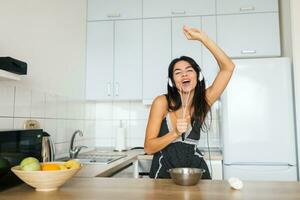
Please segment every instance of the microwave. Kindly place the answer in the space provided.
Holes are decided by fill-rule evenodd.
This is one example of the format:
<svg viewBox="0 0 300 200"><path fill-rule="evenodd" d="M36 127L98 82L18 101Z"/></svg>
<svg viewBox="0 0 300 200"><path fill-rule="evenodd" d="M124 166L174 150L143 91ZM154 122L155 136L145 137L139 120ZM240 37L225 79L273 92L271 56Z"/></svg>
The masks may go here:
<svg viewBox="0 0 300 200"><path fill-rule="evenodd" d="M34 157L41 161L42 161L42 157L41 153L42 149L42 139L45 132L41 129L33 129L29 130L0 130L0 191L4 190L22 183L22 181L11 171L11 167L19 165L22 160L27 157Z"/></svg>

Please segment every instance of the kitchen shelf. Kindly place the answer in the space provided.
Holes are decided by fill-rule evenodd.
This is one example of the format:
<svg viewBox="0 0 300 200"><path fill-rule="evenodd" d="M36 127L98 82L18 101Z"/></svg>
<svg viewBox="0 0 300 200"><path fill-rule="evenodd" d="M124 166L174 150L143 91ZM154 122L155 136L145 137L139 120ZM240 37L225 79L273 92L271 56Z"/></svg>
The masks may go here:
<svg viewBox="0 0 300 200"><path fill-rule="evenodd" d="M5 71L6 70L1 70L0 68L0 81L9 80L14 80L18 81L21 80L21 76L20 75Z"/></svg>

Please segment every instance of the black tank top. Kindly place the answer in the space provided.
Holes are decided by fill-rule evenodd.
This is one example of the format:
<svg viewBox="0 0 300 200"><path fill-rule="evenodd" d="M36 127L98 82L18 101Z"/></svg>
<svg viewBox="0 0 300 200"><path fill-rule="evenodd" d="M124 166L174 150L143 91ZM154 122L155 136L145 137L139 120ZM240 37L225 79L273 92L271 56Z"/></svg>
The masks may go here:
<svg viewBox="0 0 300 200"><path fill-rule="evenodd" d="M197 145L200 139L200 133L201 125L199 121L194 121L194 124L188 128L188 130L185 134L183 141L181 136L175 140L163 149L160 151L154 154L152 162L149 176L152 178L170 178L169 169L179 167L187 167L200 168L205 169L205 173L203 174L202 179L211 179L209 171L207 166L203 158L203 155L197 147ZM168 112L166 116L162 121L158 137L161 137L173 130L173 129L169 113Z"/></svg>

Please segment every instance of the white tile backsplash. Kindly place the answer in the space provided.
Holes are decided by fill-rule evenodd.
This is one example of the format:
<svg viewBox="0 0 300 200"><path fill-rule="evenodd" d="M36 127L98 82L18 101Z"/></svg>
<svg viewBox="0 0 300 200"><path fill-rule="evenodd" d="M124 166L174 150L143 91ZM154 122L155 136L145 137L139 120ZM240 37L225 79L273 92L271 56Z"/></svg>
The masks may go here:
<svg viewBox="0 0 300 200"><path fill-rule="evenodd" d="M40 127L50 134L53 141L54 141L57 151L58 156L63 154L67 155L71 136L75 130L79 129L84 131L84 137L76 136L76 143L83 144L91 148L95 147L96 141L95 142L96 134L96 104L91 102L86 102L79 100L72 99L68 97L60 96L35 89L33 90L19 86L3 85L0 86L0 129L23 129L24 123L27 120L32 119L36 120L40 123ZM107 140L109 141L108 145L111 146L112 136L112 129L106 132L110 135L108 135ZM108 126L112 128L112 119ZM109 113L112 117L112 112Z"/></svg>
<svg viewBox="0 0 300 200"><path fill-rule="evenodd" d="M131 138L140 138L144 139L146 130L147 122L146 118L141 120L131 120L130 123L129 132L128 137Z"/></svg>
<svg viewBox="0 0 300 200"><path fill-rule="evenodd" d="M85 120L84 125L84 130L83 128L84 136L89 139L94 138L95 138L95 130L96 128L95 124L96 126L95 120Z"/></svg>
<svg viewBox="0 0 300 200"><path fill-rule="evenodd" d="M113 120L97 120L96 123L96 136L97 140L99 138L112 138L114 137L113 130Z"/></svg>
<svg viewBox="0 0 300 200"><path fill-rule="evenodd" d="M55 146L55 150L56 158L67 156L68 156L69 144L70 143L65 142L67 143L56 143Z"/></svg>
<svg viewBox="0 0 300 200"><path fill-rule="evenodd" d="M133 147L143 147L144 145L144 139L142 138L131 138L129 141L128 147L130 148Z"/></svg>
<svg viewBox="0 0 300 200"><path fill-rule="evenodd" d="M0 103L1 101L0 108L0 116L13 116L14 108L14 93L15 87L11 86L0 85Z"/></svg>
<svg viewBox="0 0 300 200"><path fill-rule="evenodd" d="M114 147L114 142L112 138L96 138L96 147Z"/></svg>
<svg viewBox="0 0 300 200"><path fill-rule="evenodd" d="M45 118L57 118L57 96L53 94L46 94L45 97Z"/></svg>
<svg viewBox="0 0 300 200"><path fill-rule="evenodd" d="M14 118L13 123L13 128L16 129L24 129L24 125L25 121L31 119L29 118Z"/></svg>
<svg viewBox="0 0 300 200"><path fill-rule="evenodd" d="M44 121L44 126L43 126L45 131L51 135L52 141L56 142L57 126L57 119L47 119L47 117Z"/></svg>
<svg viewBox="0 0 300 200"><path fill-rule="evenodd" d="M87 102L85 105L85 119L95 119L96 113L96 105L95 103Z"/></svg>
<svg viewBox="0 0 300 200"><path fill-rule="evenodd" d="M56 96L57 108L56 106L57 110L56 108L57 112L57 118L63 119L67 119L67 115L68 117L67 112L68 102L68 98L66 97L60 96Z"/></svg>
<svg viewBox="0 0 300 200"><path fill-rule="evenodd" d="M150 110L150 106L146 106L144 105L140 102L131 102L130 105L130 119L148 119L149 114Z"/></svg>
<svg viewBox="0 0 300 200"><path fill-rule="evenodd" d="M63 119L58 119L57 122L57 127L56 136L55 140L56 138L56 143L68 142L66 141L69 139L68 137L67 124L67 120Z"/></svg>
<svg viewBox="0 0 300 200"><path fill-rule="evenodd" d="M13 118L0 118L0 129L4 129L2 130L7 129L12 129L13 127Z"/></svg>
<svg viewBox="0 0 300 200"><path fill-rule="evenodd" d="M30 117L30 113L31 97L31 90L27 88L23 88L23 87L18 86L16 87L15 98L15 107L14 116L17 117Z"/></svg>
<svg viewBox="0 0 300 200"><path fill-rule="evenodd" d="M97 103L96 106L96 119L101 120L109 120L113 119L113 103L111 102L100 102L102 103Z"/></svg>
<svg viewBox="0 0 300 200"><path fill-rule="evenodd" d="M38 91L32 90L31 95L31 114L31 118L44 118L45 116L45 93Z"/></svg>
<svg viewBox="0 0 300 200"><path fill-rule="evenodd" d="M113 105L113 119L129 119L130 113L130 102L114 102Z"/></svg>

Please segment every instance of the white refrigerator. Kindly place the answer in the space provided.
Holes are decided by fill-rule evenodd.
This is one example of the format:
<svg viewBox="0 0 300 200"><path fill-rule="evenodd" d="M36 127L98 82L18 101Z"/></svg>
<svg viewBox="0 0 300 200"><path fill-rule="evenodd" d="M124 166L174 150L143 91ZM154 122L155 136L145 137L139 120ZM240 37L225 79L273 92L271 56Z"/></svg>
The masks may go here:
<svg viewBox="0 0 300 200"><path fill-rule="evenodd" d="M222 97L221 102L221 114L220 125L223 138L224 174L225 179L232 177L238 177L242 180L297 181L297 170L295 140L295 133L293 91L291 65L289 58L284 58L243 59L234 60L236 67L231 80Z"/></svg>

